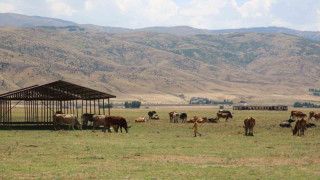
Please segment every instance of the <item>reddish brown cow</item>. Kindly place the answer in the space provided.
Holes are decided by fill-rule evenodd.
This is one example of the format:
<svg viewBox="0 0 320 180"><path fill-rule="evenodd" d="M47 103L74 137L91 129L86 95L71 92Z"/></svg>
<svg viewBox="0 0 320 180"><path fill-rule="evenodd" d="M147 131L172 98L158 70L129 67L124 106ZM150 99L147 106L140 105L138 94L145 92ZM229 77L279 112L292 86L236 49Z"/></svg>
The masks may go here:
<svg viewBox="0 0 320 180"><path fill-rule="evenodd" d="M318 113L317 113L313 111L312 111L310 112L309 113L309 119L308 117L309 120L316 116Z"/></svg>
<svg viewBox="0 0 320 180"><path fill-rule="evenodd" d="M223 112L219 112L218 111L217 116L218 121L220 118L226 118L226 120L227 122L229 118L233 118L232 114L229 112L225 113Z"/></svg>
<svg viewBox="0 0 320 180"><path fill-rule="evenodd" d="M255 119L253 117L249 117L245 119L244 122L244 126L243 126L245 129L245 135L248 136L253 136L253 129L255 125ZM249 133L248 131L249 129Z"/></svg>
<svg viewBox="0 0 320 180"><path fill-rule="evenodd" d="M316 113L318 114L314 115L315 120L318 121L320 118L320 113Z"/></svg>
<svg viewBox="0 0 320 180"><path fill-rule="evenodd" d="M307 115L300 111L291 111L290 119L291 118L306 118L307 116Z"/></svg>
<svg viewBox="0 0 320 180"><path fill-rule="evenodd" d="M118 131L119 126L122 133L122 128L124 128L126 132L127 133L128 133L128 129L129 128L127 125L126 119L120 116L112 116L106 115L108 116L100 115L94 115L93 118L93 131L94 131L96 126L99 125L104 126L104 130L103 130L105 133L107 128L109 133L111 133L110 126L116 127L115 130L117 133Z"/></svg>
<svg viewBox="0 0 320 180"><path fill-rule="evenodd" d="M294 135L298 134L296 135L300 136L304 135L304 131L306 128L307 123L306 120L305 120L302 118L297 121L295 126L293 130L292 129L293 135Z"/></svg>

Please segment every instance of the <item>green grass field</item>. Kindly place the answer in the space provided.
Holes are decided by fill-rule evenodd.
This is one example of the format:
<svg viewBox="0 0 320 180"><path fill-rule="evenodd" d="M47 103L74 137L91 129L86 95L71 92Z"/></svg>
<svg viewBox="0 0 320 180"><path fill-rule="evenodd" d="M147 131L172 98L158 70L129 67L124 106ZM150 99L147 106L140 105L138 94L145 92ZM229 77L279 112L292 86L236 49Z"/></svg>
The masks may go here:
<svg viewBox="0 0 320 180"><path fill-rule="evenodd" d="M169 124L168 111L174 110L187 112L189 117L196 115L211 117L215 116L217 109L205 107L197 107L195 108L161 108L155 109L160 116L161 120L152 120L145 123L134 123L134 119L139 116L146 116L148 111L154 109L113 109L111 114L124 116L132 127L128 133L103 133L99 130L94 133L89 130L77 131L29 130L0 130L0 179L45 179L49 178L62 179L88 179L92 178L105 179L222 179L320 179L320 128L307 129L304 137L293 136L290 129L284 129L279 127L280 122L288 119L290 111L281 112L263 111L235 111L234 118L227 122L222 121L217 124L199 124L199 131L203 134L202 137L193 137L193 124ZM256 120L256 125L254 129L254 137L248 137L244 136L243 120L249 116L254 116ZM309 109L301 109L305 112L312 111Z"/></svg>

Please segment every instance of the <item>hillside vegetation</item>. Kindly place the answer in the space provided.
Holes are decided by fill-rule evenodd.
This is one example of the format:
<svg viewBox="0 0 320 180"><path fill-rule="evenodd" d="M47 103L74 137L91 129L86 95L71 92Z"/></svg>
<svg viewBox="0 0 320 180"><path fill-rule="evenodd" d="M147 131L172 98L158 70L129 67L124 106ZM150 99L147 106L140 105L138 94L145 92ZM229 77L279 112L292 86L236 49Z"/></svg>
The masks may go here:
<svg viewBox="0 0 320 180"><path fill-rule="evenodd" d="M291 103L297 100L320 100L316 97L306 96L309 87L319 84L319 78L320 44L299 37L282 34L234 33L219 35L204 35L178 36L167 34L144 32L137 32L121 34L109 34L99 31L95 31L75 26L65 27L31 27L27 28L11 27L0 27L0 83L2 92L41 83L61 79L109 92L118 96L117 101L134 100L151 103L185 103L192 97L206 97L216 100L245 100L254 103L267 103L276 104ZM185 100L177 96L181 93L185 95Z"/></svg>

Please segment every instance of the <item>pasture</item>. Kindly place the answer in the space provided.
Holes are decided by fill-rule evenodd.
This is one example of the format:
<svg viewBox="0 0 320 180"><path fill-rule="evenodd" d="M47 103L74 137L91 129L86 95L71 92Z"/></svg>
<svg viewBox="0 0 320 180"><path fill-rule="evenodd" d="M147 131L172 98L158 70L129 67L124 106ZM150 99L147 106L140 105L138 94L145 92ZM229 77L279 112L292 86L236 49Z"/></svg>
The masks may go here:
<svg viewBox="0 0 320 180"><path fill-rule="evenodd" d="M112 109L111 114L125 117L131 127L128 134L124 133L103 133L97 130L94 134L91 130L73 131L63 130L59 131L47 130L0 130L0 179L32 179L45 178L68 179L88 179L92 178L105 179L230 179L318 179L320 175L320 127L306 130L304 137L293 136L291 129L279 127L279 123L289 118L291 109L283 112L269 111L235 111L234 117L227 122L222 119L216 124L207 123L198 125L203 137L193 137L193 124L170 124L168 113L173 110L187 113L189 118L196 115L198 116L215 117L218 110L211 107L191 107L174 108L137 109ZM257 119L253 137L244 136L243 120L249 116L253 116ZM156 110L161 120L151 120L145 123L134 123L135 117L146 116L149 110ZM312 109L300 109L306 113Z"/></svg>

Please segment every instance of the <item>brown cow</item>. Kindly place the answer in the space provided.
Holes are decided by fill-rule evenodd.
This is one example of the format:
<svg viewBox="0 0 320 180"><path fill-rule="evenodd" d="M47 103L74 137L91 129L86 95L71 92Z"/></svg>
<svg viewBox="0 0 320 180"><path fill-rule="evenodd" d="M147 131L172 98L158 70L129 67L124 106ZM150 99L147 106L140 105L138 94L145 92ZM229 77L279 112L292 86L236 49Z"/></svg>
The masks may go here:
<svg viewBox="0 0 320 180"><path fill-rule="evenodd" d="M315 117L318 113L317 113L313 111L312 111L310 112L309 113L309 119L308 117L309 120L313 118L311 117Z"/></svg>
<svg viewBox="0 0 320 180"><path fill-rule="evenodd" d="M297 121L295 126L293 130L292 128L293 135L294 135L298 134L296 135L300 136L304 135L304 131L306 128L307 123L306 120L305 120L302 118Z"/></svg>
<svg viewBox="0 0 320 180"><path fill-rule="evenodd" d="M314 117L317 122L320 118L320 113L317 113Z"/></svg>
<svg viewBox="0 0 320 180"><path fill-rule="evenodd" d="M121 130L122 133L122 128L124 128L128 134L128 129L129 128L127 125L126 119L120 116L112 116L106 115L108 116L100 115L94 115L93 118L93 130L92 130L94 133L95 128L97 125L102 126L104 126L104 130L103 130L105 133L107 128L108 130L108 132L111 133L110 127L113 126L117 126L115 130L117 133L118 131L119 126Z"/></svg>
<svg viewBox="0 0 320 180"><path fill-rule="evenodd" d="M55 114L53 117L53 125L55 130L57 130L57 126L59 126L59 129L61 125L68 125L69 127L69 131L71 126L73 130L75 130L74 127L76 125L78 129L82 130L82 124L78 121L77 116L76 116L72 114Z"/></svg>
<svg viewBox="0 0 320 180"><path fill-rule="evenodd" d="M229 112L225 113L223 112L219 112L218 111L217 116L218 121L220 118L226 118L226 122L227 122L229 118L233 118L232 114Z"/></svg>
<svg viewBox="0 0 320 180"><path fill-rule="evenodd" d="M291 111L290 119L291 118L306 118L307 116L307 115L300 111Z"/></svg>
<svg viewBox="0 0 320 180"><path fill-rule="evenodd" d="M320 113L317 113L313 111L312 110L309 114L309 119L310 121L313 116L317 122L320 118Z"/></svg>
<svg viewBox="0 0 320 180"><path fill-rule="evenodd" d="M102 126L106 127L105 115L93 115L92 119L93 121L93 125L92 129L93 133L95 131L95 127L98 126ZM105 132L105 129L102 130Z"/></svg>
<svg viewBox="0 0 320 180"><path fill-rule="evenodd" d="M173 111L169 113L170 123L174 122L173 121L173 114L178 112L174 111Z"/></svg>
<svg viewBox="0 0 320 180"><path fill-rule="evenodd" d="M253 117L249 117L245 119L244 122L244 126L243 126L245 129L245 135L248 136L253 136L253 129L255 125L255 119ZM248 132L249 129L249 134Z"/></svg>

